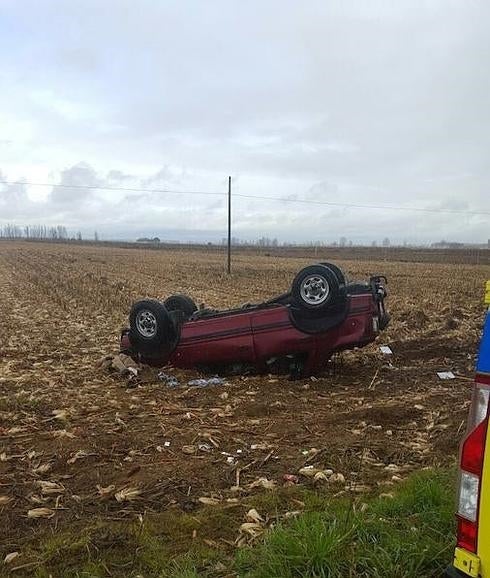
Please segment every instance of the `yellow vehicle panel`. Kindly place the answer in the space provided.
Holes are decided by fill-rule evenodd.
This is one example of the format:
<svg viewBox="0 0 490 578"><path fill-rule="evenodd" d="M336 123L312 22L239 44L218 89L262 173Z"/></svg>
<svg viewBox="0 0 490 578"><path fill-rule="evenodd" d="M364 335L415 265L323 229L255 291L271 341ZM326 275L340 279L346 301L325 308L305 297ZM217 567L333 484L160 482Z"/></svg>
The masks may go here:
<svg viewBox="0 0 490 578"><path fill-rule="evenodd" d="M472 578L478 578L480 575L480 558L476 555L462 548L457 547L455 550L453 563L455 568L462 571L466 575L470 576Z"/></svg>
<svg viewBox="0 0 490 578"><path fill-rule="evenodd" d="M445 576L449 578L457 578L468 576L475 578L490 578L490 426L487 422L487 430L483 454L483 464L481 460L481 453L478 457L478 471L472 472L479 477L479 487L478 522L476 526L477 537L476 544L476 554L461 547L455 548L453 563L446 571ZM479 389L490 386L490 306L486 314L476 367L476 384ZM486 282L484 300L486 305L490 305L490 281ZM472 539L464 539L459 543L474 543ZM484 418L482 414L476 423L481 423ZM470 426L475 428L475 421L470 421ZM490 410L487 405L487 420ZM469 525L475 530L470 520ZM482 448L479 441L478 449ZM486 406L481 406L482 411ZM480 402L486 398L480 398ZM488 404L488 400L483 402Z"/></svg>
<svg viewBox="0 0 490 578"><path fill-rule="evenodd" d="M480 576L483 578L490 578L490 427L487 432L483 470L481 482L480 499L477 554L480 559Z"/></svg>

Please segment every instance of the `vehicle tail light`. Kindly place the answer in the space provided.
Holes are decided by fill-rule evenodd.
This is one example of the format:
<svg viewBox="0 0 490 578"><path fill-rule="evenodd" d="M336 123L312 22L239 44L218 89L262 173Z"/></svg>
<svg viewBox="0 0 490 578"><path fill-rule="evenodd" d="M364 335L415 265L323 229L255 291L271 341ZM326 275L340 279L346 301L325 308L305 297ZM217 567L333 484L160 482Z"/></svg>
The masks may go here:
<svg viewBox="0 0 490 578"><path fill-rule="evenodd" d="M480 491L480 485L482 473L488 424L488 415L490 395L490 379L483 376L477 376L474 388L468 423L468 433L462 444L460 462L460 473L458 499L458 509L457 516L458 520L457 537L458 546L475 553L477 548L478 526L478 515Z"/></svg>
<svg viewBox="0 0 490 578"><path fill-rule="evenodd" d="M490 398L490 377L482 376L477 376L475 386L473 390L473 393L468 422L468 431L472 431L476 426L484 420L487 416Z"/></svg>

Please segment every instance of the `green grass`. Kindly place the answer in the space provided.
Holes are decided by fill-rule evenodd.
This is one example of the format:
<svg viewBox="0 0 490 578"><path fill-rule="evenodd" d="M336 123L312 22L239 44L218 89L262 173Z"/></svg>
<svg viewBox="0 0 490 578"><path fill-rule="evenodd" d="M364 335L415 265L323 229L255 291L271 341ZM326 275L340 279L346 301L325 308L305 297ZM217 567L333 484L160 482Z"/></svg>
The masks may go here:
<svg viewBox="0 0 490 578"><path fill-rule="evenodd" d="M342 577L399 578L440 576L442 569L450 562L454 531L454 507L453 474L446 472L424 472L414 476L399 488L393 498L376 498L369 500L365 508L353 507L347 502L333 502L322 512L308 512L289 523L280 525L270 532L261 545L238 553L236 567L239 575L245 578L338 578Z"/></svg>
<svg viewBox="0 0 490 578"><path fill-rule="evenodd" d="M393 489L393 498L381 497L362 498L355 501L333 499L326 493L315 492L298 486L260 493L245 499L241 506L200 508L190 515L174 509L146 518L143 522L112 522L94 521L90 526L71 527L53 534L44 535L30 552L30 559L38 561L26 575L42 578L53 576L64 578L119 578L216 578L220 577L259 578L400 578L440 576L443 569L451 560L454 537L454 471L420 472ZM268 531L260 542L237 551L231 546L247 508L256 507L263 516L273 518L287 511L298 509L298 499L304 504L303 514L277 524Z"/></svg>

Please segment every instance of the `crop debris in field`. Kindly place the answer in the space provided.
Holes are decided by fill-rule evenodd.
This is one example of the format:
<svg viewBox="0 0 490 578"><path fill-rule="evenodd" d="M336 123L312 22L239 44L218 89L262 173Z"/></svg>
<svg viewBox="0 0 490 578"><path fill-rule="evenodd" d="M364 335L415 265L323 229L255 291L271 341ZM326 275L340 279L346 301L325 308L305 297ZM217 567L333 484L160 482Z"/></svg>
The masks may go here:
<svg viewBox="0 0 490 578"><path fill-rule="evenodd" d="M256 506L265 522L245 519L250 496L272 499L279 489L316 488L321 495L388 493L414 470L453 463L470 400L475 348L483 315L481 300L483 281L490 276L490 266L345 260L342 265L351 277L362 277L370 270L382 271L389 277L391 325L383 337L397 356L384 355L376 344L358 352L340 354L324 373L295 383L280 375L233 375L215 387L192 387L188 382L209 377L193 371L143 367L118 356L118 338L133 300L146 296L161 298L182 291L215 307L229 307L245 301L258 301L277 294L278 287L287 287L292 274L311 259L284 256L279 259L245 253L237 255L233 276L224 276L220 253L176 249L152 251L87 246L1 242L0 246L0 437L1 513L0 544L16 544L3 557L34 542L39 528L58 531L96 519L129 521L174 510L190 512L198 508L242 508L230 540L252 541L273 522ZM160 370L174 377L180 387L168 387L157 377ZM436 372L448 366L456 378L440 381ZM204 504L199 498L218 500L218 505ZM111 367L117 356L125 370ZM292 504L291 516L302 507Z"/></svg>

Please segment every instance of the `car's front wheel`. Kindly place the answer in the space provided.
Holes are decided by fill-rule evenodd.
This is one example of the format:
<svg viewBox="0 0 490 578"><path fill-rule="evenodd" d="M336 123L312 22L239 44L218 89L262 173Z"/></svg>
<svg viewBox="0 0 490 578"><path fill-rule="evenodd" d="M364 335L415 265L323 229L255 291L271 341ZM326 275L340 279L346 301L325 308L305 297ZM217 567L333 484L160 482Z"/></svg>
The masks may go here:
<svg viewBox="0 0 490 578"><path fill-rule="evenodd" d="M151 356L166 355L174 348L178 337L176 328L165 306L157 300L149 299L136 302L132 307L129 318L130 324L130 341L133 347L139 352L145 355Z"/></svg>
<svg viewBox="0 0 490 578"><path fill-rule="evenodd" d="M299 272L293 281L291 292L297 305L304 309L319 312L325 309L335 301L339 292L339 282L337 277L329 267L320 264L306 267Z"/></svg>
<svg viewBox="0 0 490 578"><path fill-rule="evenodd" d="M332 270L332 271L335 275L336 276L339 283L339 285L346 285L346 278L344 273L341 268L334 264L329 262L320 262L320 265L326 266L327 267Z"/></svg>

